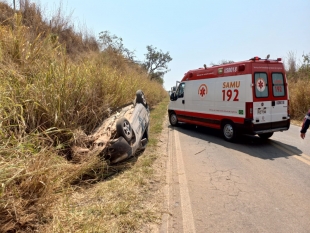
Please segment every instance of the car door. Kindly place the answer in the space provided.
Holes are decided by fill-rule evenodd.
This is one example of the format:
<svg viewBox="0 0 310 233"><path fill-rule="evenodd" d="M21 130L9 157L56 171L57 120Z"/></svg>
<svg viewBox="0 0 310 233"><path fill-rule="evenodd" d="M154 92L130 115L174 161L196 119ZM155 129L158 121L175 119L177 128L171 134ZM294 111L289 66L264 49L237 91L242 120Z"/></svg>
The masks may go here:
<svg viewBox="0 0 310 233"><path fill-rule="evenodd" d="M174 109L179 118L180 118L184 115L185 103L185 84L184 82L179 84L176 93L176 97L177 97L174 104Z"/></svg>

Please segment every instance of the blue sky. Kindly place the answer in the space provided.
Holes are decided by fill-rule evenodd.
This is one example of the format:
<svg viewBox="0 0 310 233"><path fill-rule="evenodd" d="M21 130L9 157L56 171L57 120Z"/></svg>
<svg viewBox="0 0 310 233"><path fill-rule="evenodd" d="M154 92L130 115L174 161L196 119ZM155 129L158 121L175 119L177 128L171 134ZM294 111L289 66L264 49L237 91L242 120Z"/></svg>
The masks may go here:
<svg viewBox="0 0 310 233"><path fill-rule="evenodd" d="M310 0L304 0L225 0L199 0L178 1L174 0L92 0L34 0L40 3L47 13L53 12L62 1L62 8L67 16L73 12L71 19L76 26L86 27L97 39L101 31L107 31L123 39L124 46L136 54L136 59L143 61L147 45L152 45L165 52L169 52L173 60L168 64L170 71L164 77L164 87L168 90L177 80L181 80L186 71L201 67L205 64L208 66L212 63L216 64L223 60L243 61L255 56L265 57L268 53L272 59L280 57L285 60L290 52L294 53L297 60L301 62L303 53L310 54Z"/></svg>

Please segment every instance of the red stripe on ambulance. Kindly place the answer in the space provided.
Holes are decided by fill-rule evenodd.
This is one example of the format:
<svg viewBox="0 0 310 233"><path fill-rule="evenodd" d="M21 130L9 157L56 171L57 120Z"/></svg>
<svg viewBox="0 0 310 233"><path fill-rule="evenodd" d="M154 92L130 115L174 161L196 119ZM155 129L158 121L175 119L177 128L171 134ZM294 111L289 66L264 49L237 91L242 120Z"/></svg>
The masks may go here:
<svg viewBox="0 0 310 233"><path fill-rule="evenodd" d="M285 71L283 64L279 58L275 60L265 59L255 57L250 60L215 66L196 69L187 72L177 86L177 91L171 94L168 110L170 123L174 126L181 122L211 127L221 129L226 140L232 141L237 137L238 133L243 133L258 134L260 137L267 138L271 136L273 132L286 130L290 127L289 106L289 96Z"/></svg>

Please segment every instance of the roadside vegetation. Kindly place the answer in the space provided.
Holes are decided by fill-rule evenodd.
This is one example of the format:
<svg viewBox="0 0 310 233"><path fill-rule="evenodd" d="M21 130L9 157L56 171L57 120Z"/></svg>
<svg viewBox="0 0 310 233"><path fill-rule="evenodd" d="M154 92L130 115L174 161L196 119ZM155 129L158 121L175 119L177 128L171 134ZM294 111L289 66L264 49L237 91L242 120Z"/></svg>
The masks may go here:
<svg viewBox="0 0 310 233"><path fill-rule="evenodd" d="M124 220L121 216L131 214L134 205L139 203L144 197L139 195L139 186L145 183L153 158L139 161L143 165L132 168L135 163L130 162L110 168L102 158L96 157L83 159L77 162L71 159L71 146L75 141L79 132L90 134L106 118L119 107L132 102L138 89L142 89L146 96L151 109L168 96L159 79L153 79L143 65L124 55L124 47L117 47L102 40L98 40L86 32L76 32L68 19L62 17L61 9L49 20L44 19L43 12L39 7L27 0L21 0L17 11L4 2L0 1L0 152L0 232L31 232L35 231L64 232L73 232L86 231L83 221L94 212L104 226L106 219L113 219L124 222L112 230L117 232L126 229L136 229L142 220L135 222L138 218ZM97 193L103 199L102 208L109 207L106 215L95 209L83 209L84 213L76 212L76 217L72 211L76 208L82 208L86 204L75 202L76 206L71 206L70 201L82 200L88 204L94 200L81 196L84 190L100 181L104 181L105 187ZM122 181L120 173L132 169L132 173L126 173L130 180ZM145 217L149 209L143 207L138 215ZM115 197L119 203L105 202L109 196ZM121 40L107 34L113 42ZM87 227L91 226L90 222L85 220ZM146 217L144 221L152 219Z"/></svg>
<svg viewBox="0 0 310 233"><path fill-rule="evenodd" d="M168 70L167 64L172 60L169 53L165 53L152 46L147 46L146 60L142 62L136 61L133 52L124 47L122 39L105 31L101 33L98 40L86 31L76 32L70 19L64 17L60 8L51 19L45 19L41 8L27 0L21 0L17 11L7 3L0 0L0 194L0 232L130 232L141 230L143 226L160 221L160 195L156 186L162 177L156 173L152 165L160 155L157 150L158 140L166 112L168 101L167 92L162 88L163 76ZM80 132L89 134L97 127L114 111L120 107L133 101L135 93L139 89L143 90L151 108L150 141L145 152L141 155L121 164L110 166L100 157L92 157L74 161L71 157L71 147L77 139ZM309 92L307 88L310 78L309 55L304 55L300 66L294 57L288 61L288 74L290 93L290 110L293 119L301 119L310 106Z"/></svg>
<svg viewBox="0 0 310 233"><path fill-rule="evenodd" d="M157 105L151 112L150 137L150 141L145 151L129 160L120 164L109 167L102 163L102 165L105 170L106 177L102 177L101 182L92 183L89 179L77 185L72 185L59 195L59 199L49 210L51 221L45 224L40 227L40 232L128 232L153 232L149 229L156 229L156 224L160 224L162 215L164 195L160 188L165 181L165 174L162 163L157 163L158 158L164 156L163 152L158 151L159 138L162 130L169 99L165 98L161 103Z"/></svg>
<svg viewBox="0 0 310 233"><path fill-rule="evenodd" d="M310 82L310 54L303 54L301 60L298 60L293 52L289 52L287 61L286 62L286 68L289 88L290 96L290 113L292 120L300 123L303 119L305 115L310 108L310 88L309 90Z"/></svg>

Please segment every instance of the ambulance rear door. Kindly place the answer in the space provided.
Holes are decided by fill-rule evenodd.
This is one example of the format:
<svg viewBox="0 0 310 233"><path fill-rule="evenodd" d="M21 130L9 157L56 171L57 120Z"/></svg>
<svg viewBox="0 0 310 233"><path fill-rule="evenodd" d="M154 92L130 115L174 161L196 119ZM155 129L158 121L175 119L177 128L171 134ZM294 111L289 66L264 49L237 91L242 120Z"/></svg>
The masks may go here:
<svg viewBox="0 0 310 233"><path fill-rule="evenodd" d="M253 117L255 128L254 126L255 131L260 131L270 129L272 128L271 124L272 120L271 115L272 117L271 101L269 87L268 89L269 85L268 73L266 69L267 68L258 70L254 72L254 76L253 99Z"/></svg>
<svg viewBox="0 0 310 233"><path fill-rule="evenodd" d="M270 89L272 89L271 111L272 129L286 127L286 122L289 118L288 113L288 97L287 84L286 82L284 73L280 70L272 69L274 67L270 67L271 86Z"/></svg>
<svg viewBox="0 0 310 233"><path fill-rule="evenodd" d="M288 95L286 85L285 77L283 71L283 63L276 64L272 64L264 63L262 64L254 64L253 66L254 70L253 75L254 82L253 91L253 118L255 126L255 131L262 133L267 132L278 131L274 129L285 128L287 124L286 121L288 117L287 111L288 103Z"/></svg>

